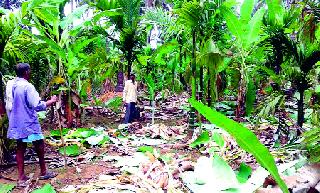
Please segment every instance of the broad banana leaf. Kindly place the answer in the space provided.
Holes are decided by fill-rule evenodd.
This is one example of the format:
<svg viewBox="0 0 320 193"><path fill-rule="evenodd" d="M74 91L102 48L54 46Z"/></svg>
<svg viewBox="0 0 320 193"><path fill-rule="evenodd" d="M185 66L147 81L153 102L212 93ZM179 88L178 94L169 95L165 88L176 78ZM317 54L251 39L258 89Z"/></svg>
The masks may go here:
<svg viewBox="0 0 320 193"><path fill-rule="evenodd" d="M254 6L255 0L247 0L243 1L243 2L241 6L240 15L240 21L245 24L246 24L250 21L251 17L251 14Z"/></svg>
<svg viewBox="0 0 320 193"><path fill-rule="evenodd" d="M242 24L238 19L236 15L228 8L226 6L222 6L221 9L223 15L226 21L227 26L231 33L235 36L238 41L242 44L243 36L244 35L242 31Z"/></svg>
<svg viewBox="0 0 320 193"><path fill-rule="evenodd" d="M64 60L66 60L66 54L64 50L59 46L59 44L49 38L48 38L44 36L35 36L37 37L41 40L45 41L48 44L49 48L52 48L50 49L54 52L60 57Z"/></svg>
<svg viewBox="0 0 320 193"><path fill-rule="evenodd" d="M77 19L81 18L82 15L88 10L89 6L88 5L84 5L82 6L77 8L65 18L60 23L60 27L61 25L62 29L65 29Z"/></svg>
<svg viewBox="0 0 320 193"><path fill-rule="evenodd" d="M251 47L253 43L257 43L260 37L260 31L262 24L262 19L264 15L265 11L265 9L264 8L260 8L254 15L251 19L247 25L246 29L248 30L245 34L245 36L243 44L244 47L247 48Z"/></svg>
<svg viewBox="0 0 320 193"><path fill-rule="evenodd" d="M285 193L289 193L288 189L286 185L279 175L278 170L273 157L270 153L268 149L260 142L254 133L247 128L222 114L212 109L193 99L188 100L195 109L212 123L221 128L227 131L237 142L240 147L246 151L254 156L259 164L269 171L276 181L281 189Z"/></svg>

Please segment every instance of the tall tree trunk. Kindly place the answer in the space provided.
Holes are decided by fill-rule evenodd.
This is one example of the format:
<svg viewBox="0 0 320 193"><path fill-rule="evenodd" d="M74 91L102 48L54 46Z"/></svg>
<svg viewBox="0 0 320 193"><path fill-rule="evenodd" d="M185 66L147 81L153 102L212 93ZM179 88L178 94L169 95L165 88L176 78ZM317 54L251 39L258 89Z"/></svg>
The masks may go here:
<svg viewBox="0 0 320 193"><path fill-rule="evenodd" d="M179 79L183 86L183 90L186 91L187 91L187 84L184 78L183 77L182 73L180 71L179 75ZM180 41L179 52L179 63L181 68L183 64L182 59L183 61L182 49L182 45Z"/></svg>
<svg viewBox="0 0 320 193"><path fill-rule="evenodd" d="M302 127L304 122L304 94L305 90L303 89L302 89L298 92L300 93L300 97L298 101L298 121L297 121L299 126Z"/></svg>
<svg viewBox="0 0 320 193"><path fill-rule="evenodd" d="M192 76L192 98L196 99L196 92L197 88L196 79L196 32L197 31L193 30L192 35L192 40L193 44L192 49L192 60L191 64ZM193 135L195 126L196 112L195 108L191 106L189 114L189 129L187 135L187 139L191 139Z"/></svg>
<svg viewBox="0 0 320 193"><path fill-rule="evenodd" d="M212 103L211 90L211 81L210 68L208 68L207 71L208 80L207 85L207 103L210 108Z"/></svg>
<svg viewBox="0 0 320 193"><path fill-rule="evenodd" d="M203 99L204 88L203 75L203 70L204 72L203 66L200 66L200 70L199 74L201 74L199 76L200 80L199 81L200 87L199 96L199 100L202 101Z"/></svg>
<svg viewBox="0 0 320 193"><path fill-rule="evenodd" d="M196 98L197 85L196 80L196 32L197 31L193 30L192 35L192 40L193 44L192 49L192 60L191 64L192 74L194 81L192 83L192 89L194 89L196 90L193 90L192 97L195 98Z"/></svg>
<svg viewBox="0 0 320 193"><path fill-rule="evenodd" d="M127 58L128 62L127 71L128 79L131 73L132 63L132 53L131 49L128 53L128 57Z"/></svg>

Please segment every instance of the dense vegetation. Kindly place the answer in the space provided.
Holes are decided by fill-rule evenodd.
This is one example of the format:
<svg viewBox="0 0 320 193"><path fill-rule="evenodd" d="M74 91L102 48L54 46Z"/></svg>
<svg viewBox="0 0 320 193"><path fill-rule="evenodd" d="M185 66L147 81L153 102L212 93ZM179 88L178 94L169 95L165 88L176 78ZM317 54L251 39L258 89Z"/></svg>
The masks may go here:
<svg viewBox="0 0 320 193"><path fill-rule="evenodd" d="M135 73L139 81L146 85L149 91L151 101L155 100L155 94L167 90L173 93L189 92L192 99L189 111L190 136L197 125L197 111L213 123L229 132L243 149L253 154L259 163L271 173L285 192L285 186L281 180L270 153L259 142L247 129L219 113L210 110L231 98L235 103L228 104L234 112L223 113L240 122L248 122L258 125L263 122L278 124L278 131L287 137L295 140L304 139L307 146L299 147L307 150L311 161L319 161L319 136L320 74L320 2L312 0L293 1L269 0L245 0L241 3L231 0L168 0L164 1L140 0L94 0L72 1L71 13L66 15L64 9L71 3L67 0L41 0L13 1L2 1L0 12L0 77L3 81L0 85L0 113L5 115L4 104L4 87L7 80L14 75L14 65L19 62L31 63L33 77L32 81L44 97L65 91L71 100L65 99L67 127L72 127L71 110L74 106L87 105L101 93L101 87L107 79L115 85L119 73ZM242 137L248 137L252 142L241 141ZM288 126L288 119L293 120L293 126ZM2 125L2 134L5 134L5 124ZM288 105L292 107L290 112Z"/></svg>

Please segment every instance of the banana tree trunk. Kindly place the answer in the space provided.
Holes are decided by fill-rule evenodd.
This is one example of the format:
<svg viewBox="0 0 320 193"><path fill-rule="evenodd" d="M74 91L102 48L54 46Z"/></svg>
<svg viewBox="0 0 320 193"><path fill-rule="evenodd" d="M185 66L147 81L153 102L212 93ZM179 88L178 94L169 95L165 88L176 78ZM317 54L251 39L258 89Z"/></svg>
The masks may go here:
<svg viewBox="0 0 320 193"><path fill-rule="evenodd" d="M236 118L238 119L242 117L244 117L245 113L245 103L246 87L245 74L243 73L241 73L241 77L240 82L238 93L237 101L237 105L235 113Z"/></svg>

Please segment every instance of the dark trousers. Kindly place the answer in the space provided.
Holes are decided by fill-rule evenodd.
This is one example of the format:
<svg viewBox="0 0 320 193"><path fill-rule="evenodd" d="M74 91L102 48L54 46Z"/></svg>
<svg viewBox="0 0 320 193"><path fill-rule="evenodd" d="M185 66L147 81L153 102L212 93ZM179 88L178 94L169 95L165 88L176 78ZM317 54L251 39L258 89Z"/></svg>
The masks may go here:
<svg viewBox="0 0 320 193"><path fill-rule="evenodd" d="M127 124L132 122L134 118L136 108L135 110L135 107L136 103L134 102L129 102L131 103L127 103L126 106L126 112L124 122L124 124Z"/></svg>

